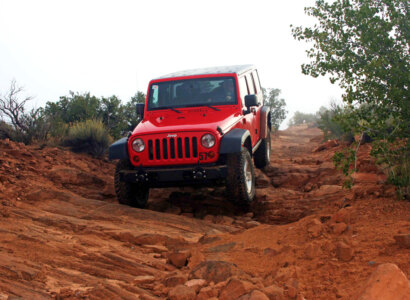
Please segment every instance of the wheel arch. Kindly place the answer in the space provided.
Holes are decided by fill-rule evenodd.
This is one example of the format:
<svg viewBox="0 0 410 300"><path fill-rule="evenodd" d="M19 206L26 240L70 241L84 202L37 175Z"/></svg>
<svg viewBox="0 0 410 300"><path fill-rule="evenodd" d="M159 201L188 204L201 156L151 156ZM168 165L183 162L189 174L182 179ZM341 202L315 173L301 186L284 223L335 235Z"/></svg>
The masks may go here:
<svg viewBox="0 0 410 300"><path fill-rule="evenodd" d="M270 130L272 129L271 118L271 114L270 107L268 106L264 106L261 108L260 117L261 126L260 129L260 138L266 138L269 131Z"/></svg>
<svg viewBox="0 0 410 300"><path fill-rule="evenodd" d="M128 150L128 137L123 137L125 138L122 138L113 143L109 148L109 160L120 159L129 159Z"/></svg>
<svg viewBox="0 0 410 300"><path fill-rule="evenodd" d="M246 147L249 151L252 156L252 146L250 132L245 129L235 128L229 132L224 135L221 140L220 154L241 153L242 146Z"/></svg>

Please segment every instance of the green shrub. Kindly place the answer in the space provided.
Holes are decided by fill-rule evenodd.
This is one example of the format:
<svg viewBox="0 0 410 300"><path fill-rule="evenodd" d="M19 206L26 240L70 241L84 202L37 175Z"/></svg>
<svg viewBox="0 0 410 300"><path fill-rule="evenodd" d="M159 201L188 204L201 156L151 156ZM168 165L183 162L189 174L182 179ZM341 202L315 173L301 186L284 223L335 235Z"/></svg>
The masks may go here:
<svg viewBox="0 0 410 300"><path fill-rule="evenodd" d="M9 125L5 122L4 121L0 121L0 139L4 139L9 138L7 139L13 140L13 138L15 134L14 129Z"/></svg>
<svg viewBox="0 0 410 300"><path fill-rule="evenodd" d="M112 138L105 127L103 123L99 120L87 120L83 122L78 122L68 129L68 135L64 141L64 145L69 146L73 151L78 152L83 152L88 153L96 157L102 156L112 142Z"/></svg>
<svg viewBox="0 0 410 300"><path fill-rule="evenodd" d="M336 139L350 143L354 142L354 132L353 130L356 126L357 121L356 116L351 108L347 106L342 106L332 103L330 109L324 109L318 112L319 117L317 121L318 128L323 131L325 140L332 139Z"/></svg>

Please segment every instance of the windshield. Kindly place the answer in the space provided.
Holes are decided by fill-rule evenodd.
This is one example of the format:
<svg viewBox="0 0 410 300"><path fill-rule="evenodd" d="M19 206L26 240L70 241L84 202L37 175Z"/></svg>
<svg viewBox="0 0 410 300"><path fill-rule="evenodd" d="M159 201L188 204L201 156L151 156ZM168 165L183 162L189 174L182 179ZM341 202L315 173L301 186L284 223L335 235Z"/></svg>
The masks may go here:
<svg viewBox="0 0 410 300"><path fill-rule="evenodd" d="M216 77L214 78L206 78L171 81L156 83L152 84L149 91L148 110L165 109L167 108L186 107L237 104L234 78L230 77Z"/></svg>

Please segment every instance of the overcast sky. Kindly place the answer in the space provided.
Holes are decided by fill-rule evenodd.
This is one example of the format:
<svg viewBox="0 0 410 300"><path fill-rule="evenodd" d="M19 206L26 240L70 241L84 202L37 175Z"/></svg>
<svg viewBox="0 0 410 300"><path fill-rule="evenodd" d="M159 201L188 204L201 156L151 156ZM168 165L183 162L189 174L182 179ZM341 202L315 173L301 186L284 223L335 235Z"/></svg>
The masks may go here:
<svg viewBox="0 0 410 300"><path fill-rule="evenodd" d="M308 61L305 52L308 44L294 40L291 34L290 25L309 25L315 21L304 14L304 7L315 4L313 0L274 1L270 0L262 1L219 0L195 1L191 0L157 1L119 0L115 1L89 0L50 1L38 0L0 0L0 92L4 93L8 88L13 77L34 98L33 105L42 106L48 101L56 101L71 90L77 92L89 92L97 96L117 95L124 103L139 90L145 92L150 79L176 71L195 68L242 64L255 64L258 68L262 86L282 89L281 97L286 100L291 115L296 110L313 113L322 105L327 105L332 98L340 100L341 90L324 78L312 78L301 73L301 64Z"/></svg>

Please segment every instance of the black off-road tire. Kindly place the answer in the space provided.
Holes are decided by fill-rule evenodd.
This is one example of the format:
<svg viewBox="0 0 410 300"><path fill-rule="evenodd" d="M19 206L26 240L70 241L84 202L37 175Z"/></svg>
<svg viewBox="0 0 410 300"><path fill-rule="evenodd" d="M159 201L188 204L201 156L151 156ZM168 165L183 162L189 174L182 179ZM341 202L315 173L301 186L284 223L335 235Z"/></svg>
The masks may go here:
<svg viewBox="0 0 410 300"><path fill-rule="evenodd" d="M129 161L124 159L119 161L116 166L114 177L115 190L117 197L119 203L133 207L140 208L145 208L148 200L149 194L149 188L139 184L120 181L120 176L119 172L122 170L128 170L132 169L132 165Z"/></svg>
<svg viewBox="0 0 410 300"><path fill-rule="evenodd" d="M253 201L255 194L255 174L252 160L251 156L249 152L246 148L242 148L241 153L233 154L228 155L227 166L228 164L227 191L227 197L234 203L244 208L248 208L249 204Z"/></svg>
<svg viewBox="0 0 410 300"><path fill-rule="evenodd" d="M270 161L271 141L270 130L268 130L266 139L262 139L261 143L258 148L255 152L254 155L254 162L256 167L260 169L262 169L268 165L269 165Z"/></svg>

